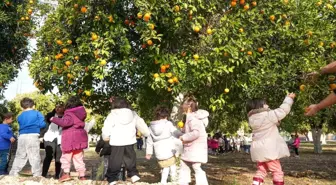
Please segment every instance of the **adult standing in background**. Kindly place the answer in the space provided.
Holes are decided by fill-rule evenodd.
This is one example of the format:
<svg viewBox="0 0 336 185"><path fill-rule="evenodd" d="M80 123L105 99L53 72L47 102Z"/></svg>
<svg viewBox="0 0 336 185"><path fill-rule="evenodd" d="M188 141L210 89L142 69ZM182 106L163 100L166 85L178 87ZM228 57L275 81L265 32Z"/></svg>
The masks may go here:
<svg viewBox="0 0 336 185"><path fill-rule="evenodd" d="M50 122L50 118L55 117L62 118L64 114L65 108L64 103L62 102L57 102L54 110L46 115L45 117L47 125L45 129L41 130L40 136L43 140L45 151L45 157L43 163L42 172L42 176L45 177L47 176L50 165L52 160L55 159L55 179L59 179L60 174L61 170L61 164L60 160L62 153L60 145L61 145L61 136L62 128L52 122Z"/></svg>

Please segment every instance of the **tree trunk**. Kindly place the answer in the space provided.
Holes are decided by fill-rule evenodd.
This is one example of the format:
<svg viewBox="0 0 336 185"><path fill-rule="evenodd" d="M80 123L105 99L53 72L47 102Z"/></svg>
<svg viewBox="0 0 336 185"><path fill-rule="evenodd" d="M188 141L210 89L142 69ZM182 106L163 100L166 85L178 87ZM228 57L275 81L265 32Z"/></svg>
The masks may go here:
<svg viewBox="0 0 336 185"><path fill-rule="evenodd" d="M175 123L176 123L181 120L183 116L180 107L183 102L184 96L181 92L175 99L171 114L171 120Z"/></svg>
<svg viewBox="0 0 336 185"><path fill-rule="evenodd" d="M307 140L308 142L309 140L308 132L305 132L304 134Z"/></svg>
<svg viewBox="0 0 336 185"><path fill-rule="evenodd" d="M322 146L321 141L322 129L320 128L316 128L318 127L312 129L312 135L314 146L314 153L321 154L322 152Z"/></svg>

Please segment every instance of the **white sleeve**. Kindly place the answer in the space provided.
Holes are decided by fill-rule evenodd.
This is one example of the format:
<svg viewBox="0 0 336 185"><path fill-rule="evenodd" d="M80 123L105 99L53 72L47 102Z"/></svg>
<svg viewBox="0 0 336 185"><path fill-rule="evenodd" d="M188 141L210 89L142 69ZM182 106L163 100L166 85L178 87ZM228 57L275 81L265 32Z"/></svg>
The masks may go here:
<svg viewBox="0 0 336 185"><path fill-rule="evenodd" d="M102 129L102 136L104 140L108 140L110 138L111 132L114 126L113 121L112 123L112 119L110 115L108 115L104 122L104 125Z"/></svg>
<svg viewBox="0 0 336 185"><path fill-rule="evenodd" d="M87 132L88 133L89 133L91 129L92 129L96 122L95 118L93 117L89 122L85 124L85 128L84 128Z"/></svg>
<svg viewBox="0 0 336 185"><path fill-rule="evenodd" d="M286 97L281 106L278 108L274 110L269 111L268 114L268 119L273 123L274 123L278 124L279 122L280 121L285 118L286 115L290 113L291 107L293 103L293 99L289 97Z"/></svg>
<svg viewBox="0 0 336 185"><path fill-rule="evenodd" d="M144 120L140 117L137 115L136 127L144 137L146 137L150 136L150 132L148 127Z"/></svg>
<svg viewBox="0 0 336 185"><path fill-rule="evenodd" d="M153 155L153 146L154 148L153 144L153 140L151 136L149 136L148 138L147 136L146 145L146 155L149 155L147 154L152 155Z"/></svg>
<svg viewBox="0 0 336 185"><path fill-rule="evenodd" d="M172 135L173 136L177 138L178 138L184 134L178 129L169 121L168 125L169 124L170 131Z"/></svg>

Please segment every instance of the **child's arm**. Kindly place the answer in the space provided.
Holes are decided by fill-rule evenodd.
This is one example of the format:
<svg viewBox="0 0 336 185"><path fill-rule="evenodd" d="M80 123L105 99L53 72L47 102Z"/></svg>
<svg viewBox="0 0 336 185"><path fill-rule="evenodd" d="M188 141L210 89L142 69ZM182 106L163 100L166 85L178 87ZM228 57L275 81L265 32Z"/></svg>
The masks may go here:
<svg viewBox="0 0 336 185"><path fill-rule="evenodd" d="M42 114L43 113L39 112L37 113L38 119L39 128L45 128L46 127L45 118Z"/></svg>
<svg viewBox="0 0 336 185"><path fill-rule="evenodd" d="M149 136L148 138L147 136L146 147L146 159L149 160L153 154L153 144L154 144L151 136Z"/></svg>
<svg viewBox="0 0 336 185"><path fill-rule="evenodd" d="M136 125L137 130L139 130L141 134L145 137L151 136L150 135L149 129L147 125L143 119L137 115L136 114L137 118Z"/></svg>
<svg viewBox="0 0 336 185"><path fill-rule="evenodd" d="M112 128L113 130L114 125L112 119L110 115L108 115L104 122L104 125L102 129L102 136L104 141L108 141L110 138Z"/></svg>
<svg viewBox="0 0 336 185"><path fill-rule="evenodd" d="M287 96L280 107L274 110L269 111L268 114L268 119L272 121L270 122L277 123L275 124L279 125L279 121L280 121L285 118L288 113L290 112L291 108L292 105L294 101L292 97Z"/></svg>
<svg viewBox="0 0 336 185"><path fill-rule="evenodd" d="M3 139L10 140L13 136L14 135L10 132L8 132L8 129L4 129L4 128L0 130L0 137L5 138Z"/></svg>
<svg viewBox="0 0 336 185"><path fill-rule="evenodd" d="M202 124L204 124L199 120L195 119L191 121L191 128L192 128L191 132L186 133L179 138L184 142L191 142L199 138L201 130L205 128L204 127Z"/></svg>
<svg viewBox="0 0 336 185"><path fill-rule="evenodd" d="M54 123L62 127L71 127L74 123L70 115L66 114L63 117L63 118L52 117L51 120Z"/></svg>

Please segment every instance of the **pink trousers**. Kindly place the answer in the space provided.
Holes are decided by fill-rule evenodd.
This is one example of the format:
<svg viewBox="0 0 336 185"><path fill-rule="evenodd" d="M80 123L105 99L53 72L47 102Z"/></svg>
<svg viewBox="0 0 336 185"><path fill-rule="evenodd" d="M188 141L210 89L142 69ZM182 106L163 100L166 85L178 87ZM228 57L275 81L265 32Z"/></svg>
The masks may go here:
<svg viewBox="0 0 336 185"><path fill-rule="evenodd" d="M72 159L76 170L79 174L80 177L84 177L85 175L86 168L85 167L84 158L84 154L83 150L77 150L67 153L62 153L62 155L60 161L62 165L61 168L63 169L64 173L69 173L70 171L71 165L71 161Z"/></svg>
<svg viewBox="0 0 336 185"><path fill-rule="evenodd" d="M259 162L257 165L258 170L257 171L255 177L254 175L254 179L259 179L262 181L267 176L267 172L272 172L273 178L273 182L276 183L280 182L280 183L284 181L284 174L279 160L274 160L270 161L264 162Z"/></svg>

